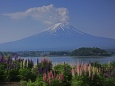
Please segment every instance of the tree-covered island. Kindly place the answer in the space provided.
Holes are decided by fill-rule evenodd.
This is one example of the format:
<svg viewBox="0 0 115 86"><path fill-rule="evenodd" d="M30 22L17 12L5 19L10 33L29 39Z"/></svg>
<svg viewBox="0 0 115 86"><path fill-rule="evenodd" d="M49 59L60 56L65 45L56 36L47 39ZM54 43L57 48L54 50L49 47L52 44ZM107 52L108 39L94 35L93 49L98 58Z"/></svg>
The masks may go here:
<svg viewBox="0 0 115 86"><path fill-rule="evenodd" d="M95 47L91 48L81 47L83 48L76 49L69 54L72 56L109 56L113 55L109 52L103 49L97 48L93 48Z"/></svg>

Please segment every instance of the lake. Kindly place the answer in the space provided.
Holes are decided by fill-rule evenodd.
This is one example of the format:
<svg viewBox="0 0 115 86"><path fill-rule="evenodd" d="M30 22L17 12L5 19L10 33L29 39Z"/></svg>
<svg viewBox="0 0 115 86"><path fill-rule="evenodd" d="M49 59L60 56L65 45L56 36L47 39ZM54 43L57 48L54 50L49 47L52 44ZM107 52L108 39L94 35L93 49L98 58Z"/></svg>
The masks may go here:
<svg viewBox="0 0 115 86"><path fill-rule="evenodd" d="M39 59L39 61L43 58L47 58L52 61L53 64L63 63L64 62L72 64L76 64L78 62L86 62L84 63L88 62L92 62L99 61L102 65L104 63L108 63L110 61L115 61L115 56L111 56L105 57L101 56L103 57L99 56L98 57L96 56L89 56L91 57L87 56L78 56L74 57L68 56L52 56L50 57L23 57L21 58L28 59L32 59L35 65L37 62L37 58Z"/></svg>

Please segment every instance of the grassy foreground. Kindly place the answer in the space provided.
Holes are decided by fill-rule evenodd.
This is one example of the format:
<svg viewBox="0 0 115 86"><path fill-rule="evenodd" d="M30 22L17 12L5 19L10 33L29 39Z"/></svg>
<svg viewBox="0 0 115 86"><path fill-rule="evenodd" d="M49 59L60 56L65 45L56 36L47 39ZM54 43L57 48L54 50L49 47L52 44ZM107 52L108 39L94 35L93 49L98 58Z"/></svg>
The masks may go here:
<svg viewBox="0 0 115 86"><path fill-rule="evenodd" d="M58 85L63 86L115 86L115 62L110 62L107 64L101 64L97 62L91 63L81 63L79 62L75 65L71 65L64 62L65 63L61 64L53 65L51 61L46 58L41 59L41 61L40 62L37 58L37 64L35 65L32 60L28 59L26 60L16 57L14 59L10 56L6 55L4 55L0 57L0 81L1 83L12 82L20 82L20 86L60 86ZM0 84L0 86L5 86L5 85ZM10 86L11 85L6 85L6 86ZM12 86L16 86L16 85L12 85Z"/></svg>

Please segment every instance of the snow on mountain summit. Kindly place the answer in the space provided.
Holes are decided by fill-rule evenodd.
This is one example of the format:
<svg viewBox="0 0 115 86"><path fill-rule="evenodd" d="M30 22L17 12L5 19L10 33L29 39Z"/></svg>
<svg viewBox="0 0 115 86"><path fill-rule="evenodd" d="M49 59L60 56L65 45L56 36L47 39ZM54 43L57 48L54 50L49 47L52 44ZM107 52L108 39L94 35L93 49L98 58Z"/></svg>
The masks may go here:
<svg viewBox="0 0 115 86"><path fill-rule="evenodd" d="M57 35L66 34L86 34L80 31L74 27L68 24L64 23L58 23L56 24L55 24L47 29L46 31L47 31L51 34L55 34L53 35L59 34Z"/></svg>
<svg viewBox="0 0 115 86"><path fill-rule="evenodd" d="M54 24L52 27L52 30L54 30L58 27L62 25L62 23L56 23L58 24Z"/></svg>

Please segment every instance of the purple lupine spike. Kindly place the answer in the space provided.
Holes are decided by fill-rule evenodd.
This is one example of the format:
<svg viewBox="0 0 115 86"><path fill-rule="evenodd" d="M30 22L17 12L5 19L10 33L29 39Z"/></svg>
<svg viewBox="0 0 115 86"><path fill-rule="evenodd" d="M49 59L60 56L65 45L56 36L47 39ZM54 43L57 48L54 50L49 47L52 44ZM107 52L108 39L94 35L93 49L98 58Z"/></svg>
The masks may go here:
<svg viewBox="0 0 115 86"><path fill-rule="evenodd" d="M7 61L7 62L9 65L12 61L12 57L11 59L10 55Z"/></svg>
<svg viewBox="0 0 115 86"><path fill-rule="evenodd" d="M46 68L46 72L50 71L49 70L49 66L47 64Z"/></svg>
<svg viewBox="0 0 115 86"><path fill-rule="evenodd" d="M43 72L42 68L40 68L39 71L40 74L44 73Z"/></svg>
<svg viewBox="0 0 115 86"><path fill-rule="evenodd" d="M3 63L3 55L0 59L0 63Z"/></svg>
<svg viewBox="0 0 115 86"><path fill-rule="evenodd" d="M23 67L23 65L24 59L22 59L20 64L21 66L22 69Z"/></svg>
<svg viewBox="0 0 115 86"><path fill-rule="evenodd" d="M10 69L13 69L14 68L13 64L10 64Z"/></svg>
<svg viewBox="0 0 115 86"><path fill-rule="evenodd" d="M17 59L15 56L14 58L15 62Z"/></svg>
<svg viewBox="0 0 115 86"><path fill-rule="evenodd" d="M26 59L24 64L24 68L28 67L27 66L27 59Z"/></svg>
<svg viewBox="0 0 115 86"><path fill-rule="evenodd" d="M43 73L47 73L47 70L45 69L44 68Z"/></svg>
<svg viewBox="0 0 115 86"><path fill-rule="evenodd" d="M66 64L64 60L64 66Z"/></svg>
<svg viewBox="0 0 115 86"><path fill-rule="evenodd" d="M31 69L34 65L33 60L31 58Z"/></svg>
<svg viewBox="0 0 115 86"><path fill-rule="evenodd" d="M5 58L6 57L2 56L2 63L5 63Z"/></svg>
<svg viewBox="0 0 115 86"><path fill-rule="evenodd" d="M107 78L110 78L110 71L107 71Z"/></svg>
<svg viewBox="0 0 115 86"><path fill-rule="evenodd" d="M37 57L37 66L39 63L39 61Z"/></svg>

